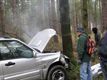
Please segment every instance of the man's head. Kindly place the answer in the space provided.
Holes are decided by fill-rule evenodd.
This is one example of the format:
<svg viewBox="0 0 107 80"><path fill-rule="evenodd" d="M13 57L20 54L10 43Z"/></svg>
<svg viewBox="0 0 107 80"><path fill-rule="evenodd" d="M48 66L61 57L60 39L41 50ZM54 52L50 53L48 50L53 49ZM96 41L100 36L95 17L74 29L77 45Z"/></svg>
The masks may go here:
<svg viewBox="0 0 107 80"><path fill-rule="evenodd" d="M92 28L93 33L96 34L97 34L98 30L95 26L94 28Z"/></svg>
<svg viewBox="0 0 107 80"><path fill-rule="evenodd" d="M83 32L84 34L84 28L80 27L78 27L77 30L77 35L80 36Z"/></svg>

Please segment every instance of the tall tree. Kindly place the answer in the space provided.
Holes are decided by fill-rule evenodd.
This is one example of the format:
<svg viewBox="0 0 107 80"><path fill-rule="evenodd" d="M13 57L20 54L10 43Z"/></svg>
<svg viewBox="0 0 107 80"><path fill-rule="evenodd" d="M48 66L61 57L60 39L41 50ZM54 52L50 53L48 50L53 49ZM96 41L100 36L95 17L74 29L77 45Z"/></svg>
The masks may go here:
<svg viewBox="0 0 107 80"><path fill-rule="evenodd" d="M71 35L70 22L69 9L69 0L60 0L59 5L60 3L60 15L61 29L62 36L63 48L63 53L65 53L65 55L66 55L71 58L72 58L73 53L72 55L71 52L72 54L72 42Z"/></svg>
<svg viewBox="0 0 107 80"><path fill-rule="evenodd" d="M3 20L4 16L3 4L2 0L0 0L0 29L1 35L4 35L4 30L5 32L4 25L4 18Z"/></svg>
<svg viewBox="0 0 107 80"><path fill-rule="evenodd" d="M102 31L107 30L107 0L101 0L102 2Z"/></svg>
<svg viewBox="0 0 107 80"><path fill-rule="evenodd" d="M87 3L88 5L88 0L83 0L83 6L82 13L83 17L82 15L83 22L83 26L85 29L87 33L88 31L88 10Z"/></svg>

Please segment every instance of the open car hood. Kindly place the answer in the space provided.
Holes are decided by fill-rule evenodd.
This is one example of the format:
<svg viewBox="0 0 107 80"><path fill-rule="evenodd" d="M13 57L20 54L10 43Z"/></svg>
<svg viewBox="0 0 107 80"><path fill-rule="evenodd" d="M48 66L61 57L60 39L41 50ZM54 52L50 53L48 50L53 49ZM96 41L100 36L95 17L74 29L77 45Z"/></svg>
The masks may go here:
<svg viewBox="0 0 107 80"><path fill-rule="evenodd" d="M33 48L37 49L38 51L43 52L44 49L51 38L55 35L56 35L56 31L53 29L46 29L44 30L43 30L37 33L31 40L28 45Z"/></svg>

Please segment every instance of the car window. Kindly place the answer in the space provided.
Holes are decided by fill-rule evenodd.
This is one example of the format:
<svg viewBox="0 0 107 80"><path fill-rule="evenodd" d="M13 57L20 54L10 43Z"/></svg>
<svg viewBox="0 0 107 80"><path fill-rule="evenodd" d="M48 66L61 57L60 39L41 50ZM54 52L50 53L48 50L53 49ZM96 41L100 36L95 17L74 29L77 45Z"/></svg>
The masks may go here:
<svg viewBox="0 0 107 80"><path fill-rule="evenodd" d="M1 47L0 48L2 49L0 51L1 51L1 55L3 57L3 59L13 59L13 58L32 58L33 57L33 51L29 48L28 47L17 41L3 41L3 42L1 42L1 45L0 45ZM9 55L7 56L7 55ZM8 57L8 56L10 56Z"/></svg>
<svg viewBox="0 0 107 80"><path fill-rule="evenodd" d="M3 42L0 42L0 55L1 59L6 60L6 59L10 59L14 58L13 54L11 52L6 45L5 46Z"/></svg>

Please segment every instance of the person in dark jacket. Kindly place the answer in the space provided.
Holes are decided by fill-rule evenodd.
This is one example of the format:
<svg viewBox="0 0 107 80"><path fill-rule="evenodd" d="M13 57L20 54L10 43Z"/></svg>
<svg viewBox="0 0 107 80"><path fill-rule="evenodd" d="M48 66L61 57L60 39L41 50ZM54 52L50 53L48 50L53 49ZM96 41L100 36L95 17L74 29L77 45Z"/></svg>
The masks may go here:
<svg viewBox="0 0 107 80"><path fill-rule="evenodd" d="M95 27L93 28L92 29L92 30L94 34L96 45L97 47L99 45L100 39L101 38L100 33L99 33L97 28Z"/></svg>
<svg viewBox="0 0 107 80"><path fill-rule="evenodd" d="M92 60L95 61L99 59L98 52L100 42L101 38L101 36L99 32L97 27L93 27L92 30L92 31L94 34L94 39L96 44L95 45L96 49L95 47L94 54L92 56Z"/></svg>
<svg viewBox="0 0 107 80"><path fill-rule="evenodd" d="M79 59L80 67L80 80L92 80L91 66L91 62L90 61L91 57L88 55L86 47L87 43L88 36L86 35L83 28L82 27L78 27L80 28L77 28L77 34L79 38L78 41L77 46L77 50Z"/></svg>
<svg viewBox="0 0 107 80"><path fill-rule="evenodd" d="M100 42L99 47L99 54L101 67L103 73L104 79L105 80L107 80L107 31L106 31Z"/></svg>

